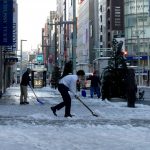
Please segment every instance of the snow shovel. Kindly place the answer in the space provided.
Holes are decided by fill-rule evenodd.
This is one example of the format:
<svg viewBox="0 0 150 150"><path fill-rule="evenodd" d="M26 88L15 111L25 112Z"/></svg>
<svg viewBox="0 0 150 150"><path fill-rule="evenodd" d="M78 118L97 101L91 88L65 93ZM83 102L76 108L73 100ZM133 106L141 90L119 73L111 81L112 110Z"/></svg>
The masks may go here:
<svg viewBox="0 0 150 150"><path fill-rule="evenodd" d="M45 103L40 100L39 99L36 95L32 87L30 85L30 87L33 92L35 96L37 101L41 104L43 104Z"/></svg>
<svg viewBox="0 0 150 150"><path fill-rule="evenodd" d="M90 111L93 116L98 117L98 115L93 112L82 100L78 97L76 98Z"/></svg>

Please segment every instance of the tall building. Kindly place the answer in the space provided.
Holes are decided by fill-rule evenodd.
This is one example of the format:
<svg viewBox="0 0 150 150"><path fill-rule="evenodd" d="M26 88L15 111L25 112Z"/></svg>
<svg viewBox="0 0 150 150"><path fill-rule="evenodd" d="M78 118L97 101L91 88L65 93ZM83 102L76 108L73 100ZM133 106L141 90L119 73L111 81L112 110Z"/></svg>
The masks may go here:
<svg viewBox="0 0 150 150"><path fill-rule="evenodd" d="M57 26L58 30L58 46L60 54L60 58L59 56L60 61L60 65L61 67L64 62L66 58L67 60L67 51L66 46L65 35L66 25L64 24L59 24L61 25ZM62 22L67 20L67 7L68 1L66 0L59 0L61 1L57 1L57 22L61 23Z"/></svg>
<svg viewBox="0 0 150 150"><path fill-rule="evenodd" d="M56 41L55 36L55 26L53 25L49 25L47 26L48 28L48 43L49 47L48 47L47 62L47 66L48 72L51 76L55 62L56 57L55 54L56 56L55 49L56 49L55 42L56 44L55 39ZM48 24L52 24L55 23L56 13L56 11L50 11L50 15L49 17Z"/></svg>
<svg viewBox="0 0 150 150"><path fill-rule="evenodd" d="M112 46L112 42L113 38L117 36L118 37L122 37L124 34L124 1L120 0L99 0L99 18L100 29L99 27L100 33L100 48L111 48Z"/></svg>
<svg viewBox="0 0 150 150"><path fill-rule="evenodd" d="M47 69L47 76L50 77L52 73L53 69L54 66L57 59L57 53L56 38L55 34L56 30L55 22L56 16L56 11L50 11L50 13L48 17L47 18L44 28L42 28L42 53L38 52L38 55L42 55L44 59L43 60L44 65Z"/></svg>
<svg viewBox="0 0 150 150"><path fill-rule="evenodd" d="M74 63L74 58L73 47L74 49L73 42L73 32L75 33L73 29L73 20L74 16L73 15L76 9L73 9L77 6L73 5L75 1L76 3L79 1L73 0L59 0L61 1L57 1L57 22L59 23L58 28L58 37L59 53L60 51L59 56L60 56L59 59L60 60L59 63L60 67L63 67L66 62L70 60L73 60Z"/></svg>
<svg viewBox="0 0 150 150"><path fill-rule="evenodd" d="M128 51L129 56L136 56L140 55L141 56L146 56L149 52L150 33L149 35L150 28L150 22L149 9L150 1L148 0L140 0L142 1L135 0L131 1L129 0L125 0L125 31L126 43L126 47Z"/></svg>
<svg viewBox="0 0 150 150"><path fill-rule="evenodd" d="M107 30L106 23L106 18L107 20L106 15L107 15L106 11L107 13L106 0L99 0L99 12L98 10L99 14L99 31L100 35L99 33L100 38L99 36L100 42L100 48L107 48L106 43L107 43L106 40L106 30L107 32L106 28Z"/></svg>
<svg viewBox="0 0 150 150"><path fill-rule="evenodd" d="M140 83L141 84L145 84L143 83L147 81L146 80L149 80L148 74L150 67L150 61L149 63L150 55L150 10L150 1L148 0L126 0L124 1L125 11L125 28L126 48L128 51L128 60L130 63L130 65L138 66L138 68L136 70L136 74Z"/></svg>
<svg viewBox="0 0 150 150"><path fill-rule="evenodd" d="M95 48L98 48L100 44L99 39L98 20L98 0L80 0L79 3L78 11L77 28L77 69L83 69L87 72L92 72L93 70L93 61L95 58Z"/></svg>
<svg viewBox="0 0 150 150"><path fill-rule="evenodd" d="M108 60L112 54L112 42L114 38L118 41L123 41L124 44L122 49L125 50L125 46L124 27L124 1L122 0L98 0L99 4L98 5L99 30L99 46L96 50L95 53L96 58L93 63L95 69L99 70L99 71L101 74L103 70L108 64Z"/></svg>

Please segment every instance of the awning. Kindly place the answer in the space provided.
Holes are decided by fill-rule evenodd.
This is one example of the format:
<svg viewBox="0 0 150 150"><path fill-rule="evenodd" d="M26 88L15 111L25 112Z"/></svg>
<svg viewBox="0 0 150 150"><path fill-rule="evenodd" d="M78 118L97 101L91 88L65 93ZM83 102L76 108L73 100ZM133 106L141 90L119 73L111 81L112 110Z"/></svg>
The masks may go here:
<svg viewBox="0 0 150 150"><path fill-rule="evenodd" d="M8 65L12 65L16 63L17 61L18 63L18 58L14 57L9 57L11 58L5 58L5 64Z"/></svg>

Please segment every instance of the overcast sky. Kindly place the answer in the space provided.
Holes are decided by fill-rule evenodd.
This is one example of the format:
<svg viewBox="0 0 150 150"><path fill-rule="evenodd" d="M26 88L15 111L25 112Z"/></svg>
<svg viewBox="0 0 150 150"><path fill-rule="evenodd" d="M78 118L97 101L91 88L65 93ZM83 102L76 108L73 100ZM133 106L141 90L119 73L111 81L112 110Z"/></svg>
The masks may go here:
<svg viewBox="0 0 150 150"><path fill-rule="evenodd" d="M27 42L23 42L23 50L27 50L36 49L38 44L41 44L41 28L44 27L46 20L49 15L50 10L56 10L56 0L17 0L18 6L18 43L19 41L18 49L20 49L20 39L27 40Z"/></svg>

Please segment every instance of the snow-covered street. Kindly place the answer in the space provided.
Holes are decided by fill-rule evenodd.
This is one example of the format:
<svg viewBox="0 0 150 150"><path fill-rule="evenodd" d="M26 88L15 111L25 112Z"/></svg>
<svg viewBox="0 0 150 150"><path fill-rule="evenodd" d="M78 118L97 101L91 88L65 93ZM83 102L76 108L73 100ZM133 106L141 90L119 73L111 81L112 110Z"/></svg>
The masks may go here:
<svg viewBox="0 0 150 150"><path fill-rule="evenodd" d="M44 103L44 105L39 104L36 100L33 92L29 89L29 94L28 99L30 103L29 105L19 105L19 94L20 96L19 86L8 88L6 92L0 100L0 131L1 129L0 140L1 150L29 150L27 149L36 150L104 150L149 150L150 144L150 105L136 104L136 108L131 108L127 107L127 102L111 101L102 101L96 98L92 99L88 97L85 98L81 97L84 103L89 106L92 111L100 116L98 117L92 116L88 109L83 106L79 101L73 98L72 102L72 106L71 113L75 116L72 118L64 118L64 109L57 111L57 118L52 113L50 107L62 101L61 97L58 91L49 87L45 87L41 89L34 89L36 94Z"/></svg>

